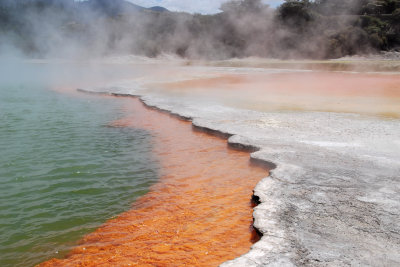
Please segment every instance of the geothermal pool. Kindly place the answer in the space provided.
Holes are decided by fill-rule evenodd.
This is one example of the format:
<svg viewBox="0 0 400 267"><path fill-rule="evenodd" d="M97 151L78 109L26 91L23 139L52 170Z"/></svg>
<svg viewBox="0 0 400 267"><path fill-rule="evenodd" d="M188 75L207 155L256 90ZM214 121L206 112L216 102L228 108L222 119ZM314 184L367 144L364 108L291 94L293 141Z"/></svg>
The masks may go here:
<svg viewBox="0 0 400 267"><path fill-rule="evenodd" d="M108 219L130 208L131 203L148 191L150 186L158 181L158 163L152 153L152 137L146 130L137 128L114 128L106 125L111 121L125 115L119 103L107 98L65 95L49 90L42 86L25 83L5 86L0 86L1 93L0 106L0 185L0 266L31 266L54 256L60 257L70 250L82 236L93 231Z"/></svg>
<svg viewBox="0 0 400 267"><path fill-rule="evenodd" d="M399 226L396 222L400 219L400 135L400 77L399 73L354 72L256 68L245 66L192 65L185 62L147 61L136 63L107 62L104 67L110 75L103 75L103 79L80 84L75 81L73 85L89 92L106 93L103 97L72 92L74 98L89 99L117 109L116 116L110 116L103 128L112 131L121 131L151 149L142 155L152 163L149 170L157 170L149 192L135 200L138 195L132 196L130 210L126 205L97 221L94 232L81 232L80 237L58 246L71 249L61 255L42 253L43 266L86 265L92 266L120 264L144 266L148 265L243 266L257 266L270 263L282 266L330 264L335 265L396 265L400 263L398 252L400 248ZM59 89L52 93L70 97L71 90ZM252 191L261 202L256 208L251 201ZM253 224L262 235L261 240L253 228ZM251 153L230 148L244 148ZM144 133L148 137L140 137L136 132ZM133 95L140 98L114 96ZM122 196L131 194L118 191ZM265 166L273 168L269 173Z"/></svg>

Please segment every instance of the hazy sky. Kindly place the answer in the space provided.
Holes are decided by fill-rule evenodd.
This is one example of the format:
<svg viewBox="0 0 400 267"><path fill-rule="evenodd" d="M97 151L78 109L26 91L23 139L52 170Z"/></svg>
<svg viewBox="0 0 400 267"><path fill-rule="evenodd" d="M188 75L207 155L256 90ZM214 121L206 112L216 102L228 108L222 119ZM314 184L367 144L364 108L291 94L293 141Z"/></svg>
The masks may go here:
<svg viewBox="0 0 400 267"><path fill-rule="evenodd" d="M198 0L194 1L186 0L129 0L129 1L144 7L162 6L172 11L183 11L193 13L197 13L210 14L219 12L219 8L221 4L229 0ZM282 0L263 0L263 2L268 4L273 7L275 7L284 1Z"/></svg>

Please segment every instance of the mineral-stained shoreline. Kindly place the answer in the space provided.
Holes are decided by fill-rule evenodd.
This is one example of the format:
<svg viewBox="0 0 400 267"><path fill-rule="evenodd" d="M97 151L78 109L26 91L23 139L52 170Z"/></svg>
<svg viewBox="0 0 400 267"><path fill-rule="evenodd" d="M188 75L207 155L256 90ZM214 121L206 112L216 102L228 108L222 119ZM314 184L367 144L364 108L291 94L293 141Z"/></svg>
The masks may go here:
<svg viewBox="0 0 400 267"><path fill-rule="evenodd" d="M179 119L153 109L147 108L136 98L115 99L120 104L125 116L108 124L109 127L138 128L149 132L152 137L151 149L157 159L159 166L158 172L159 178L156 184L152 185L147 193L134 202L132 208L107 221L93 232L86 235L73 247L65 258L53 258L37 266L191 266L217 266L225 261L233 259L247 252L252 244L260 239L252 226L253 205L249 200L257 183L269 173L264 169L249 163L248 152L228 149L224 139L198 131L192 131L191 122Z"/></svg>
<svg viewBox="0 0 400 267"><path fill-rule="evenodd" d="M131 95L139 95L147 105L192 119L193 125L232 136L227 141L234 146L248 147L259 151L250 154L252 159L276 165L270 176L262 180L254 190L254 194L260 201L254 212L254 225L263 235L262 239L254 245L248 253L234 260L224 263L223 266L341 266L345 265L366 266L396 266L400 264L400 120L393 118L382 118L348 113L292 111L262 112L229 107L223 104L203 99L194 99L189 97L190 93L182 95L164 93L143 89L135 83L125 82L123 86L119 85L89 90Z"/></svg>

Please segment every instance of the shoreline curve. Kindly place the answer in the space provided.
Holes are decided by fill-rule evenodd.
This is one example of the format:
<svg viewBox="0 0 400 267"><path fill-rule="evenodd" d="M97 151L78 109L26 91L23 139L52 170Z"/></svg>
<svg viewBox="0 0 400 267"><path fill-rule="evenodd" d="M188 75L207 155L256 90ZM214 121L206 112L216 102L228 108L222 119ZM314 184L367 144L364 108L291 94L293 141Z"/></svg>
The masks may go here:
<svg viewBox="0 0 400 267"><path fill-rule="evenodd" d="M252 202L255 204L254 209L258 206L263 203L260 199L255 190L262 181L266 179L270 178L274 170L278 167L275 163L251 156L253 152L261 151L261 148L248 144L231 140L230 138L234 135L227 132L221 131L195 124L192 117L184 116L180 115L179 113L175 113L168 110L160 108L154 105L150 105L143 100L140 95L127 94L119 93L99 92L95 92L78 88L77 91L83 93L101 95L120 97L130 97L138 99L139 101L147 107L173 116L179 119L191 122L194 129L226 140L229 147L250 153L250 161L254 164L261 166L268 170L269 175L264 178L258 183L256 187L253 191L253 195L251 197ZM221 265L222 266L239 266L243 264L250 264L253 262L244 261L240 260L242 256L238 258ZM260 238L261 239L264 235L257 226L258 217L255 216L253 211L253 226Z"/></svg>

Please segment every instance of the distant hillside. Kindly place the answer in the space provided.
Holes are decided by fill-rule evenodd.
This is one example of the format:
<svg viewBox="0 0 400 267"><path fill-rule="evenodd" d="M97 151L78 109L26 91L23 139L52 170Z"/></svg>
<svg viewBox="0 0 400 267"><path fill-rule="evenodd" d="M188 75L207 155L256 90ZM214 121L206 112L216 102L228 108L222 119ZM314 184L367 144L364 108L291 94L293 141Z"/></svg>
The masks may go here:
<svg viewBox="0 0 400 267"><path fill-rule="evenodd" d="M115 16L125 14L134 13L140 11L144 11L149 10L159 12L163 12L168 11L167 9L159 6L149 8L145 8L141 6L132 3L124 0L89 0L87 1L79 2L79 5L83 8L88 8L111 16Z"/></svg>
<svg viewBox="0 0 400 267"><path fill-rule="evenodd" d="M96 11L101 12L108 15L118 15L122 14L127 13L150 10L151 11L162 12L169 11L165 8L160 6L155 6L150 8L146 8L132 3L128 1L122 0L87 0L83 1L67 0L0 0L0 7L4 7L25 8L29 6L31 7L35 6L43 8L53 6L60 7L60 6L64 7L88 9Z"/></svg>
<svg viewBox="0 0 400 267"><path fill-rule="evenodd" d="M165 12L169 10L165 8L160 6L153 6L155 7L151 7L148 9L159 12Z"/></svg>

